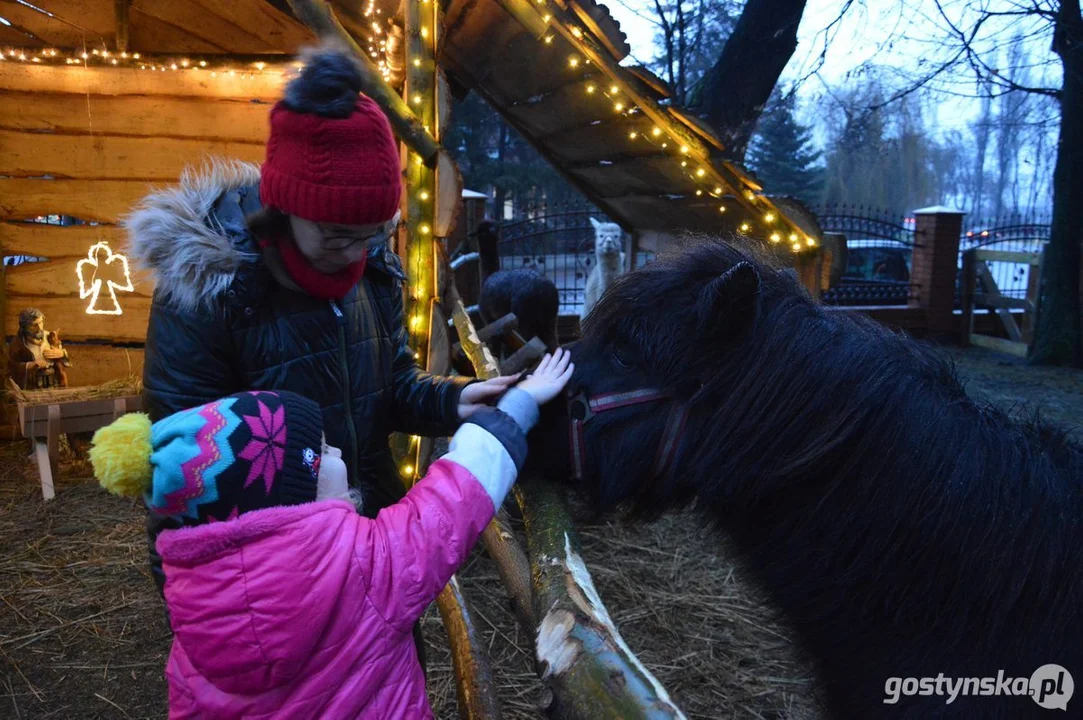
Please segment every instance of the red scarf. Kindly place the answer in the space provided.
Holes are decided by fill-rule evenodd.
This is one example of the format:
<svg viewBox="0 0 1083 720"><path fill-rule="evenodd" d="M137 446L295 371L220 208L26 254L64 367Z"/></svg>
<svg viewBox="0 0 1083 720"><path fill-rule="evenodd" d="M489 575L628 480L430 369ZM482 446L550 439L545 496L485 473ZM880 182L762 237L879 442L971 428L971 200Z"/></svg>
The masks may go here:
<svg viewBox="0 0 1083 720"><path fill-rule="evenodd" d="M278 237L277 242L270 240L260 242L265 247L272 245L277 248L287 274L307 294L326 300L341 299L361 280L365 270L368 252L367 248L360 260L332 274L323 273L313 268L288 235Z"/></svg>

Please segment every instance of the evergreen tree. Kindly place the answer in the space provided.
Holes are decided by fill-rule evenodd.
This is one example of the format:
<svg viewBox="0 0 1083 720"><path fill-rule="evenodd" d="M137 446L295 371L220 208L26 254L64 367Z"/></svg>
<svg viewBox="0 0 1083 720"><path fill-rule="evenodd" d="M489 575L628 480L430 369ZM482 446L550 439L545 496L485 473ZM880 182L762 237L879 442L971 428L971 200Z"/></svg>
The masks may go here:
<svg viewBox="0 0 1083 720"><path fill-rule="evenodd" d="M768 193L775 195L788 195L807 203L816 202L820 197L823 185L823 169L818 165L822 153L812 147L811 128L801 125L795 117L796 99L792 93L780 93L777 88L758 122L756 132L751 141L746 161Z"/></svg>

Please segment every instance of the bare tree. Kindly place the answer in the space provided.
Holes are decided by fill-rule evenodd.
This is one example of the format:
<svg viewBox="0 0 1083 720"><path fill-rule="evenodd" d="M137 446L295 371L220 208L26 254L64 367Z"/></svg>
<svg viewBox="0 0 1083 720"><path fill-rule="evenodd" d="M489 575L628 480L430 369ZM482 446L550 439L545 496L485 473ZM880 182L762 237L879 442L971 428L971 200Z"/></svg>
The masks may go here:
<svg viewBox="0 0 1083 720"><path fill-rule="evenodd" d="M1060 109L1059 138L1052 181L1052 222L1041 281L1039 315L1030 356L1032 363L1083 365L1083 331L1080 308L1080 244L1083 233L1083 214L1078 212L1078 199L1083 196L1083 73L1083 21L1079 0L933 0L934 18L942 32L936 46L944 55L934 61L923 61L922 66L929 69L884 102L891 102L926 88L961 96L995 99L1013 91L1056 99ZM1031 47L1047 42L1052 51L1050 59L1030 64L1037 71L1032 79L1001 71L997 63L1011 39L1021 35ZM959 83L966 75L978 90L967 93Z"/></svg>

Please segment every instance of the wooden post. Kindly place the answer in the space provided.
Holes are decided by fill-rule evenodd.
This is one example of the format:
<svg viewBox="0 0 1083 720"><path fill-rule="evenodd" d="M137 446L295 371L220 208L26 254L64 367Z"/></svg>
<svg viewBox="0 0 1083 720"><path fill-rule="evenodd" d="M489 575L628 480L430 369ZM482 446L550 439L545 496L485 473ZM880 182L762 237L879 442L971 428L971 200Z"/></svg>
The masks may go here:
<svg viewBox="0 0 1083 720"><path fill-rule="evenodd" d="M129 16L130 0L114 0L116 47L117 52L124 52L128 50L129 40Z"/></svg>
<svg viewBox="0 0 1083 720"><path fill-rule="evenodd" d="M379 70L337 19L325 0L287 0L294 13L320 37L337 39L353 51L361 69L364 92L376 102L386 114L395 132L403 142L419 155L427 166L434 167L441 149L432 134L423 128L423 124L410 110L406 103L383 79Z"/></svg>
<svg viewBox="0 0 1083 720"><path fill-rule="evenodd" d="M959 344L965 348L970 346L970 337L973 331L973 312L974 308L975 276L975 250L971 249L963 252L962 271L962 313L959 336Z"/></svg>
<svg viewBox="0 0 1083 720"><path fill-rule="evenodd" d="M514 488L524 513L534 587L535 614L539 621L536 643L536 660L540 677L551 692L547 696L548 706L543 708L549 717L593 720L685 718L661 684L642 664L624 642L601 600L581 556L581 549L563 498L551 484L538 477L523 477Z"/></svg>

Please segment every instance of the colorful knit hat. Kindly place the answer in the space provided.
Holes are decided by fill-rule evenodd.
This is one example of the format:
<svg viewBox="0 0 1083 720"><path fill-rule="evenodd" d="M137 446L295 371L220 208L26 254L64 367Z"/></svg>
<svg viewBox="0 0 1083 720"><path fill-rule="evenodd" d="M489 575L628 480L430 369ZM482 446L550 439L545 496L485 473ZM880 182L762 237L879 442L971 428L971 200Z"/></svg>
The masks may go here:
<svg viewBox="0 0 1083 720"><path fill-rule="evenodd" d="M317 403L290 392L244 392L173 414L152 425L147 414L128 413L95 433L89 454L97 480L113 494L143 498L148 508L160 515L174 517L189 525L230 519L245 512L275 506L299 504L315 500L322 445L322 416Z"/></svg>
<svg viewBox="0 0 1083 720"><path fill-rule="evenodd" d="M402 189L400 152L387 118L373 100L361 94L361 73L348 51L329 45L304 53L305 64L299 76L288 83L284 98L274 106L270 118L271 128L259 185L261 203L309 221L361 225L388 222L399 208Z"/></svg>

